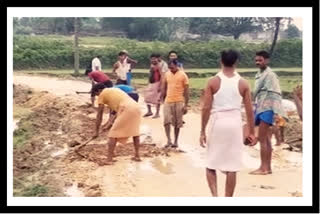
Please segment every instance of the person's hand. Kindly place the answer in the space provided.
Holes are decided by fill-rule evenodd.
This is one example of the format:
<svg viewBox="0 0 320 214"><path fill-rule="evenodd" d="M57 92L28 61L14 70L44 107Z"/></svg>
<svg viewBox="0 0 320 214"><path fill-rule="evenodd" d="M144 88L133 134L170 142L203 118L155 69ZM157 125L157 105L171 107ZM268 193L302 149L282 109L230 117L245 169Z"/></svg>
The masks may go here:
<svg viewBox="0 0 320 214"><path fill-rule="evenodd" d="M250 134L247 138L250 142L251 143L247 145L249 146L255 146L256 145L258 141L254 134Z"/></svg>
<svg viewBox="0 0 320 214"><path fill-rule="evenodd" d="M200 146L204 148L205 148L206 142L206 134L205 133L201 133L200 138Z"/></svg>
<svg viewBox="0 0 320 214"><path fill-rule="evenodd" d="M188 110L186 105L185 107L184 105L183 110L183 114L186 114Z"/></svg>

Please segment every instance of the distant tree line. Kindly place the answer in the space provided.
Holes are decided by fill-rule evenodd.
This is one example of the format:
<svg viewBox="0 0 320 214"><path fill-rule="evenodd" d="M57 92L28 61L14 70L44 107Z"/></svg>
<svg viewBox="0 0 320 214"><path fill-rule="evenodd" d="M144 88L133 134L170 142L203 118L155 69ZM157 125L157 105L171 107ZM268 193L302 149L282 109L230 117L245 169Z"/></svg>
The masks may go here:
<svg viewBox="0 0 320 214"><path fill-rule="evenodd" d="M166 42L179 40L178 33L186 33L197 34L201 36L199 40L204 41L209 40L210 35L215 34L226 36L232 36L236 41L243 33L258 32L262 32L268 30L275 30L277 23L276 18L235 17L230 17L190 18L179 17L171 18L135 18L131 17L123 18L83 18L79 17L79 35L96 36L106 36L123 37L145 41L157 40ZM70 17L24 17L22 18L14 18L14 34L49 34L74 35L74 18ZM290 24L286 30L289 38L299 37L301 33L295 25ZM290 18L280 18L279 25L280 29L286 21L292 22Z"/></svg>

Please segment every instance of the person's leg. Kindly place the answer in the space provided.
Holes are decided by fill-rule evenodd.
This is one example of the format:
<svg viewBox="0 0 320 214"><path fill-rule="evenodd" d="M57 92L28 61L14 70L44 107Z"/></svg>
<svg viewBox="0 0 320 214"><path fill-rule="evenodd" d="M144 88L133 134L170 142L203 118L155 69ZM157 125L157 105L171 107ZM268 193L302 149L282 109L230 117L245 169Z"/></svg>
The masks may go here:
<svg viewBox="0 0 320 214"><path fill-rule="evenodd" d="M173 147L178 147L178 140L180 128L183 126L183 119L182 121L183 113L183 108L184 104L182 103L176 103L175 106L174 117L173 115L174 121L174 130L175 138L174 142Z"/></svg>
<svg viewBox="0 0 320 214"><path fill-rule="evenodd" d="M137 161L141 161L139 153L139 147L140 141L139 136L135 136L133 137L133 141L135 152L135 154L133 158L132 159L132 160Z"/></svg>
<svg viewBox="0 0 320 214"><path fill-rule="evenodd" d="M261 163L260 168L249 173L252 174L265 175L270 173L269 170L270 170L269 163L269 158L270 154L268 153L272 152L269 147L270 147L268 143L269 139L269 124L268 124L261 120L259 126L258 139L260 143L260 153Z"/></svg>
<svg viewBox="0 0 320 214"><path fill-rule="evenodd" d="M153 118L159 118L160 117L159 113L160 109L160 104L157 104L156 107L156 113Z"/></svg>
<svg viewBox="0 0 320 214"><path fill-rule="evenodd" d="M94 107L95 96L91 96L91 99L92 107Z"/></svg>
<svg viewBox="0 0 320 214"><path fill-rule="evenodd" d="M165 126L164 124L165 130L165 131L167 139L167 145L166 143L165 147L168 147L172 145L170 134L170 130L171 132L170 127L171 125L170 124L166 124Z"/></svg>
<svg viewBox="0 0 320 214"><path fill-rule="evenodd" d="M174 127L174 135L175 139L174 140L174 145L173 143L172 147L178 147L178 140L180 128Z"/></svg>
<svg viewBox="0 0 320 214"><path fill-rule="evenodd" d="M281 135L279 137L281 141L281 143L284 143L285 140L284 135L284 131L285 127L284 126L280 126L280 128L279 133L280 131L279 135Z"/></svg>
<svg viewBox="0 0 320 214"><path fill-rule="evenodd" d="M266 167L268 174L271 174L272 172L271 168L272 154L272 149L273 151L271 141L270 139L267 139L267 158L266 156L267 160L267 164Z"/></svg>
<svg viewBox="0 0 320 214"><path fill-rule="evenodd" d="M213 197L217 197L218 196L217 187L217 180L216 171L211 169L206 168L206 174L207 180L211 193Z"/></svg>
<svg viewBox="0 0 320 214"><path fill-rule="evenodd" d="M275 133L276 140L276 144L274 145L279 146L281 145L280 127L276 126L274 126L272 127Z"/></svg>
<svg viewBox="0 0 320 214"><path fill-rule="evenodd" d="M116 138L109 138L108 147L108 155L107 160L108 162L112 162L114 153L114 151L116 144Z"/></svg>
<svg viewBox="0 0 320 214"><path fill-rule="evenodd" d="M172 118L171 105L165 103L163 107L164 122L164 126L167 139L167 145L166 143L165 147L168 147L172 145L170 134L170 127L172 122Z"/></svg>
<svg viewBox="0 0 320 214"><path fill-rule="evenodd" d="M144 116L145 117L152 116L153 114L151 109L151 105L147 104L149 105L147 105L148 111Z"/></svg>
<svg viewBox="0 0 320 214"><path fill-rule="evenodd" d="M226 172L226 180L225 193L225 197L232 197L233 195L236 183L236 172Z"/></svg>

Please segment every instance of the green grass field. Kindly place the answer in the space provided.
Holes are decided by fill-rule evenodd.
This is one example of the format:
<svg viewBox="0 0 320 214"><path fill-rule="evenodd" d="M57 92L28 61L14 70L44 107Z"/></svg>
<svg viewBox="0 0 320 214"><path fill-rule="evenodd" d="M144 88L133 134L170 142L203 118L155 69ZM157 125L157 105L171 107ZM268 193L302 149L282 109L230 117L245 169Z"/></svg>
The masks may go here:
<svg viewBox="0 0 320 214"><path fill-rule="evenodd" d="M295 86L302 83L302 78L300 77L282 77L278 79L280 80L280 86L282 91L292 91ZM189 79L190 83L190 88L199 89L204 89L206 86L207 82L209 78L191 78ZM148 84L148 80L144 79L133 79L132 81L133 85L146 85ZM255 81L254 78L245 78L249 81L251 88L252 91L254 88Z"/></svg>
<svg viewBox="0 0 320 214"><path fill-rule="evenodd" d="M62 74L71 74L75 71L71 69L60 69L56 70L20 70L16 72L27 73L43 73ZM204 68L196 69L198 68L193 68L191 69L185 69L186 72L195 73L215 73L220 71L220 69L216 68ZM290 72L301 72L303 68L295 67L293 68L272 68L273 71L277 72L281 71ZM238 68L237 71L240 72L255 72L259 69L255 68ZM147 73L150 71L147 69L133 69L134 74L135 73ZM112 68L103 68L103 71L108 73L112 72ZM84 70L83 68L78 71L83 74L85 69Z"/></svg>

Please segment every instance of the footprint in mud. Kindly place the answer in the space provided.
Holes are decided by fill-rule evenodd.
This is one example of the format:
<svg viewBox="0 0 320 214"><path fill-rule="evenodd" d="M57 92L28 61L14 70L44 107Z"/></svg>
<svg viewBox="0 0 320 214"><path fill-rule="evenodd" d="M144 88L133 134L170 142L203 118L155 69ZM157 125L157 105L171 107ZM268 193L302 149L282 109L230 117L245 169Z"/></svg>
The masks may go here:
<svg viewBox="0 0 320 214"><path fill-rule="evenodd" d="M152 159L151 161L152 167L159 171L160 172L164 174L172 174L174 173L173 168L173 164L169 163L163 159L159 157Z"/></svg>

